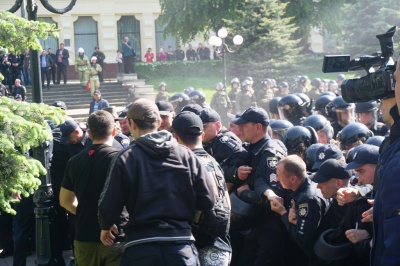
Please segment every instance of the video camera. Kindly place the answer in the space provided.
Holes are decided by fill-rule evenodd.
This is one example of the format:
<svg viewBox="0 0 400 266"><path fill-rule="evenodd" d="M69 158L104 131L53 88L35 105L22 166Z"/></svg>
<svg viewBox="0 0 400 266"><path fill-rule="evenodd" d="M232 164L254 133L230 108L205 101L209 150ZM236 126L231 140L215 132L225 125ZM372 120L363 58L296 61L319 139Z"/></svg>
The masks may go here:
<svg viewBox="0 0 400 266"><path fill-rule="evenodd" d="M391 62L393 62L392 57L394 52L393 43L393 36L396 30L396 25L387 31L386 33L376 36L379 40L382 51L372 55L367 55L356 58L350 61L350 55L326 55L324 58L323 67L322 71L325 73L355 71L362 69L366 70L368 74L363 77L344 80L341 86L342 97L347 102L363 102L367 101L394 97L395 89L395 82L393 74L397 66ZM374 69L378 67L378 71Z"/></svg>

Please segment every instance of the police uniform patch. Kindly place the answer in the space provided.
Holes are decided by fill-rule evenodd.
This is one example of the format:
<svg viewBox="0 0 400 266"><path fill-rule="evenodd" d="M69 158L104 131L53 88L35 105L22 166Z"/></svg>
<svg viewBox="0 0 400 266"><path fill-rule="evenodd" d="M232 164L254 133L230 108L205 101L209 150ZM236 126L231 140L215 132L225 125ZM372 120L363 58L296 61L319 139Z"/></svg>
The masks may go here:
<svg viewBox="0 0 400 266"><path fill-rule="evenodd" d="M308 205L307 203L305 204L300 204L299 207L298 212L300 217L306 217L308 213Z"/></svg>
<svg viewBox="0 0 400 266"><path fill-rule="evenodd" d="M270 183L273 182L277 182L277 175L273 173L274 174L270 174Z"/></svg>
<svg viewBox="0 0 400 266"><path fill-rule="evenodd" d="M267 157L267 166L271 169L273 170L277 168L276 167L278 163L278 158L276 157Z"/></svg>
<svg viewBox="0 0 400 266"><path fill-rule="evenodd" d="M320 153L318 156L319 159L322 160L325 158L325 154L324 153Z"/></svg>
<svg viewBox="0 0 400 266"><path fill-rule="evenodd" d="M220 138L220 142L224 143L228 142L229 138L228 136L223 136Z"/></svg>

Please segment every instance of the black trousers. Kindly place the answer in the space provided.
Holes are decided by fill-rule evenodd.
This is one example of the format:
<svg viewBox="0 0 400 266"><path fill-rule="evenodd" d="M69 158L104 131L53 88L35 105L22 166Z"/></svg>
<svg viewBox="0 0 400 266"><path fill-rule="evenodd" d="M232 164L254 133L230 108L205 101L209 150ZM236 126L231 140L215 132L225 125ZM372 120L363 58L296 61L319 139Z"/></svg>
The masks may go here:
<svg viewBox="0 0 400 266"><path fill-rule="evenodd" d="M167 242L149 242L151 243L140 244L131 246L125 249L125 252L122 259L121 266L134 266L138 265L155 266L199 266L200 264L198 257L198 253L196 248L193 243Z"/></svg>
<svg viewBox="0 0 400 266"><path fill-rule="evenodd" d="M56 74L57 68L57 64L54 64L51 69L50 72L51 79L53 82L53 84L56 84L57 80L56 79L57 72Z"/></svg>
<svg viewBox="0 0 400 266"><path fill-rule="evenodd" d="M3 249L3 252L6 252L13 251L13 236L12 225L13 215L4 212L0 212L0 249Z"/></svg>
<svg viewBox="0 0 400 266"><path fill-rule="evenodd" d="M61 73L62 73L64 81L64 84L68 83L67 82L67 66L62 64L63 63L57 63L57 83L60 83L61 77Z"/></svg>
<svg viewBox="0 0 400 266"><path fill-rule="evenodd" d="M131 56L123 56L124 69L124 73L127 74L134 73L133 64L133 55L129 55Z"/></svg>
<svg viewBox="0 0 400 266"><path fill-rule="evenodd" d="M41 75L42 83L42 87L44 87L45 79L44 79L46 76L47 83L47 87L50 87L50 71L48 67L41 67Z"/></svg>

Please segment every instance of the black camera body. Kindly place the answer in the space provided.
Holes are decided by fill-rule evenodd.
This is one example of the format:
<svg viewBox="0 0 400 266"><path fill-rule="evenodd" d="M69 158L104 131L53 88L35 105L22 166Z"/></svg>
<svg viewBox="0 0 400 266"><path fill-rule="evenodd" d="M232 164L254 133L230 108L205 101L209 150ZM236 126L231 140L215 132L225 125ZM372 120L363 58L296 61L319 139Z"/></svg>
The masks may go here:
<svg viewBox="0 0 400 266"><path fill-rule="evenodd" d="M332 55L325 56L322 71L325 73L355 71L363 69L367 71L368 75L358 78L348 79L344 80L341 86L342 97L347 102L362 102L394 97L395 87L394 73L396 65L389 64L394 51L393 46L393 36L396 30L396 26L389 29L386 33L376 36L379 40L381 48L381 52L376 54L363 56L350 61L350 56L346 55L330 56ZM370 68L374 68L375 72L370 72Z"/></svg>

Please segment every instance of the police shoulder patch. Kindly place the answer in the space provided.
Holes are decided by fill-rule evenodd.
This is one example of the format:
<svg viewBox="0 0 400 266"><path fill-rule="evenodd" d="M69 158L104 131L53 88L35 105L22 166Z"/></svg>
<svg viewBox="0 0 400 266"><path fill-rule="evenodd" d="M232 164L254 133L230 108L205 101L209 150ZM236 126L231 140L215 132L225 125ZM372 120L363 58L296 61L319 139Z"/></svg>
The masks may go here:
<svg viewBox="0 0 400 266"><path fill-rule="evenodd" d="M224 143L228 142L229 138L229 136L223 136L220 138L220 142Z"/></svg>
<svg viewBox="0 0 400 266"><path fill-rule="evenodd" d="M306 204L300 204L298 207L298 212L300 217L306 217L308 214L308 203L304 203Z"/></svg>
<svg viewBox="0 0 400 266"><path fill-rule="evenodd" d="M273 170L277 168L276 167L278 163L278 158L276 157L267 157L267 166L271 169Z"/></svg>
<svg viewBox="0 0 400 266"><path fill-rule="evenodd" d="M270 183L275 182L279 181L277 179L277 175L273 173L271 174L270 175Z"/></svg>

